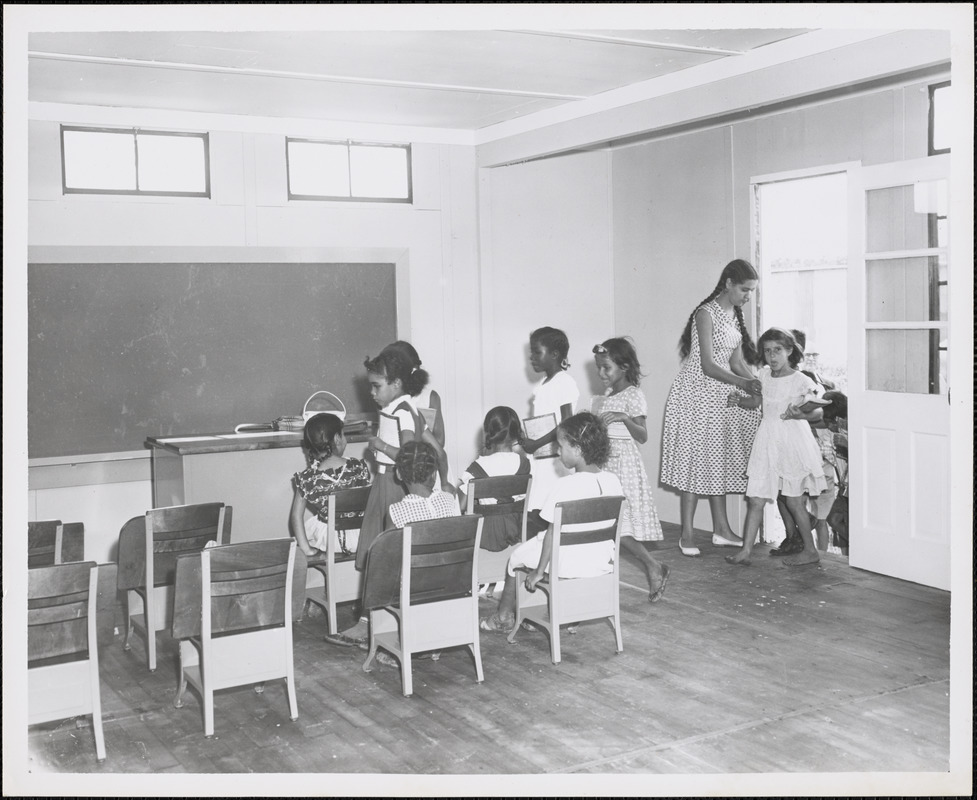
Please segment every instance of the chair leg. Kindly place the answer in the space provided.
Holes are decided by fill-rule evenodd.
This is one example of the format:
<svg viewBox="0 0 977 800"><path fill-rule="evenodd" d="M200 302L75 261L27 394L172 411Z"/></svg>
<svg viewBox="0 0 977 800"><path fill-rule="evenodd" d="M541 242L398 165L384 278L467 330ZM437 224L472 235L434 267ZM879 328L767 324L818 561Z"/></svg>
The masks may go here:
<svg viewBox="0 0 977 800"><path fill-rule="evenodd" d="M290 669L290 673L286 678L286 686L288 698L290 714L290 719L297 722L298 716L297 701L296 696L294 674L292 674Z"/></svg>
<svg viewBox="0 0 977 800"><path fill-rule="evenodd" d="M175 708L182 708L184 705L183 699L187 686L186 675L181 656L181 659L178 690L173 704Z"/></svg>
<svg viewBox="0 0 977 800"><path fill-rule="evenodd" d="M148 665L150 672L155 672L157 666L156 659L156 626L155 628L156 615L155 588L150 586L147 590L144 602L145 623Z"/></svg>
<svg viewBox="0 0 977 800"><path fill-rule="evenodd" d="M401 665L402 677L403 693L406 698L412 695L412 664L411 653L405 649L401 655Z"/></svg>
<svg viewBox="0 0 977 800"><path fill-rule="evenodd" d="M620 620L619 614L617 614L610 618L615 632L616 639L617 653L623 652L623 645Z"/></svg>
<svg viewBox="0 0 977 800"><path fill-rule="evenodd" d="M94 735L97 760L101 762L106 759L106 754L101 709L99 676L96 668L92 676L92 724Z"/></svg>
<svg viewBox="0 0 977 800"><path fill-rule="evenodd" d="M204 727L205 737L212 737L214 734L214 696L213 691L204 682L203 690L201 694L203 702L204 722Z"/></svg>
<svg viewBox="0 0 977 800"><path fill-rule="evenodd" d="M324 588L326 603L326 610L328 629L330 635L337 635L338 629L337 614L336 603L332 594L329 590L328 579L324 574Z"/></svg>
<svg viewBox="0 0 977 800"><path fill-rule="evenodd" d="M362 666L363 672L372 672L372 663L376 656L377 646L374 636L374 626L373 622L374 612L370 610L369 615L369 632L368 636L369 646L368 656Z"/></svg>
<svg viewBox="0 0 977 800"><path fill-rule="evenodd" d="M551 660L554 665L560 663L561 659L560 634L560 626L555 622L553 622L550 627Z"/></svg>
<svg viewBox="0 0 977 800"><path fill-rule="evenodd" d="M126 627L123 645L123 651L131 651L130 639L133 629L131 613L131 597L130 599L131 589L124 592L125 617Z"/></svg>
<svg viewBox="0 0 977 800"><path fill-rule="evenodd" d="M480 652L480 646L477 638L474 643L469 645L469 646L474 658L476 670L476 682L481 684L484 680Z"/></svg>

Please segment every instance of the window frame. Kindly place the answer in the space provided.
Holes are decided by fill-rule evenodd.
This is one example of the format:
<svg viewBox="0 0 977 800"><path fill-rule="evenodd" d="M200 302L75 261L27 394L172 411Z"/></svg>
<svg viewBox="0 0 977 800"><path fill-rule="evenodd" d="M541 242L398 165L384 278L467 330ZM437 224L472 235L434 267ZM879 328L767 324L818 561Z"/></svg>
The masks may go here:
<svg viewBox="0 0 977 800"><path fill-rule="evenodd" d="M122 128L110 127L60 124L61 169L62 189L63 194L135 196L211 198L211 187L209 141L209 132L172 131L153 129L146 129L135 126ZM136 189L104 189L67 187L66 182L66 168L64 135L65 131L122 134L132 134L134 144ZM201 192L154 190L138 189L139 173L139 154L138 137L140 133L147 135L202 139L204 146L204 174L205 188Z"/></svg>
<svg viewBox="0 0 977 800"><path fill-rule="evenodd" d="M928 85L928 118L927 147L928 155L931 156L950 153L950 147L934 149L935 120L935 94L938 89L946 88L951 85L951 81L947 80L939 83Z"/></svg>
<svg viewBox="0 0 977 800"><path fill-rule="evenodd" d="M286 188L288 201L328 201L362 203L380 203L413 204L412 158L412 147L410 143L393 143L369 142L353 140L331 140L286 136L285 141ZM350 187L352 186L350 150L351 146L379 148L393 148L406 150L406 164L407 194L406 198L354 196L350 188L350 196L297 194L292 192L289 147L290 142L345 146L347 154L347 165Z"/></svg>

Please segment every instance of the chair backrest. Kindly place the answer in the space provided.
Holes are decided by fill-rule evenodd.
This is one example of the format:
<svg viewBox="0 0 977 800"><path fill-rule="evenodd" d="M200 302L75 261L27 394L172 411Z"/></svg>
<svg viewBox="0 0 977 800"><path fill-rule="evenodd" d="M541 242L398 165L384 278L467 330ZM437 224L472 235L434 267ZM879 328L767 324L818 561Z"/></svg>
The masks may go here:
<svg viewBox="0 0 977 800"><path fill-rule="evenodd" d="M230 541L232 507L219 502L158 508L147 511L144 517L135 517L126 522L120 533L119 548L119 589L139 588L147 584L147 575L151 574L154 586L171 585L174 581L176 561L182 554L200 552L210 540L225 545Z"/></svg>
<svg viewBox="0 0 977 800"><path fill-rule="evenodd" d="M172 635L179 640L200 635L213 636L259 628L290 624L291 614L292 573L296 549L294 540L282 538L233 544L204 549L199 553L183 555L177 559Z"/></svg>
<svg viewBox="0 0 977 800"><path fill-rule="evenodd" d="M475 557L481 533L482 519L478 514L412 523L403 529L393 529L383 532L373 543L368 554L364 582L363 608L367 610L401 604L405 591L411 604L430 602L471 595L473 590ZM400 580L404 574L409 575L406 581Z"/></svg>
<svg viewBox="0 0 977 800"><path fill-rule="evenodd" d="M327 500L327 521L328 535L327 554L330 560L334 561L344 555L338 543L338 533L353 530L358 530L362 527L364 515L372 486L365 486L342 490L330 495Z"/></svg>
<svg viewBox="0 0 977 800"><path fill-rule="evenodd" d="M553 526L554 533L551 566L553 574L559 575L558 560L558 550L562 547L607 541L617 541L620 513L625 498L621 496L601 496L597 497L557 503L555 507Z"/></svg>
<svg viewBox="0 0 977 800"><path fill-rule="evenodd" d="M358 530L362 525L362 520L372 486L365 486L341 490L328 496L329 524L331 530Z"/></svg>
<svg viewBox="0 0 977 800"><path fill-rule="evenodd" d="M97 651L95 633L98 568L95 562L78 562L31 569L28 573L27 605L28 609L28 664L45 659L80 654L89 655Z"/></svg>
<svg viewBox="0 0 977 800"><path fill-rule="evenodd" d="M531 474L521 475L493 476L481 478L474 478L468 483L466 493L466 514L478 513L487 516L499 514L519 514L526 516L526 500L531 484ZM480 503L484 499L496 499L498 503ZM519 500L512 499L520 495L524 496Z"/></svg>
<svg viewBox="0 0 977 800"><path fill-rule="evenodd" d="M39 520L28 522L28 567L33 568L60 564L62 559L63 524L61 520Z"/></svg>

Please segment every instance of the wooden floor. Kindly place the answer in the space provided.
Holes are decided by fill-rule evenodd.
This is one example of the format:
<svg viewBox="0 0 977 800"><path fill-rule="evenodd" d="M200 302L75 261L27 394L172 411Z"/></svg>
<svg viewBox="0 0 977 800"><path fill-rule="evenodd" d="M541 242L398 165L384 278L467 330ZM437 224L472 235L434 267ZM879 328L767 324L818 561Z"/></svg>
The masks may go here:
<svg viewBox="0 0 977 800"><path fill-rule="evenodd" d="M148 673L141 648L125 654L119 636L103 650L101 665L106 762L96 763L90 726L84 718L35 726L29 730L28 759L34 773L376 773L386 775L575 774L718 775L735 773L944 772L949 769L949 593L852 569L844 557L825 555L820 566L786 569L761 546L750 568L728 566L706 535L700 535L701 558L681 557L674 525L668 527L654 554L673 568L665 597L652 606L636 564L624 558L621 597L625 652L615 655L612 631L606 622L583 623L576 635L564 635L562 664L551 665L545 633L522 631L511 646L499 634L481 634L485 683L476 685L473 662L466 650L447 650L438 661L414 661L414 696L403 698L398 669L379 665L369 675L360 669L365 653L323 643L324 618L310 615L296 625L295 652L299 721L290 722L283 681L270 682L262 695L241 687L216 694L214 739L204 738L199 700L192 692L183 709L175 709L176 646L164 636L157 673Z"/></svg>

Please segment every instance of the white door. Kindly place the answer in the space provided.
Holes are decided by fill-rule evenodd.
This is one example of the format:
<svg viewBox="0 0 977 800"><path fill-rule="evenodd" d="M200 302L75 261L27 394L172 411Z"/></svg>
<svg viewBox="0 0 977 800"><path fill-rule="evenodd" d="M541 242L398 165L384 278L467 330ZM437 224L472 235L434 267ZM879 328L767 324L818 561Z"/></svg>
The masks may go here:
<svg viewBox="0 0 977 800"><path fill-rule="evenodd" d="M949 590L950 560L949 489L950 473L949 410L947 379L949 263L949 154L928 158L861 168L849 172L850 244L848 302L850 345L849 355L850 559L851 566Z"/></svg>

